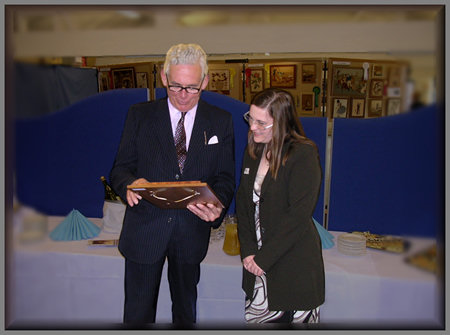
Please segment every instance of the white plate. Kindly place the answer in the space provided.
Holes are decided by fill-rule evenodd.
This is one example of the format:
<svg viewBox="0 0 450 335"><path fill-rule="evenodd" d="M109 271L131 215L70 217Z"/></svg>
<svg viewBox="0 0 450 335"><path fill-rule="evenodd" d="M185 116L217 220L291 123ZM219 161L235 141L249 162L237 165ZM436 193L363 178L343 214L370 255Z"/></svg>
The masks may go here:
<svg viewBox="0 0 450 335"><path fill-rule="evenodd" d="M349 233L345 233L338 236L338 241L340 241L350 243L364 243L366 242L366 238L364 236L356 234Z"/></svg>

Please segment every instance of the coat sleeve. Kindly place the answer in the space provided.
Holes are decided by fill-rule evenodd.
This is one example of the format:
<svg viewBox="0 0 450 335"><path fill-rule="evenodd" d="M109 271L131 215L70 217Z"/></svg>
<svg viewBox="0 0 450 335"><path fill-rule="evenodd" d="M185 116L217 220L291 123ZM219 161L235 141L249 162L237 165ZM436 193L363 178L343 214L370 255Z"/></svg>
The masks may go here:
<svg viewBox="0 0 450 335"><path fill-rule="evenodd" d="M313 145L304 144L299 147L291 156L286 164L279 181L278 192L285 192L287 195L287 204L279 203L277 195L272 193L269 201L265 201L263 206L267 206L272 211L277 211L278 215L276 219L276 224L272 223L270 230L266 229L267 238L263 238L263 244L261 249L257 253L254 260L267 273L276 262L297 243L301 243L308 230L312 228L312 216L320 189L321 176L321 169L316 149ZM259 211L263 215L263 208ZM265 220L262 215L260 220Z"/></svg>
<svg viewBox="0 0 450 335"><path fill-rule="evenodd" d="M238 188L236 196L236 208L238 232L238 236L240 244L240 253L241 259L243 259L250 255L255 255L258 249L257 246L254 218L254 204L251 200L252 190L248 188L249 183L246 179L250 177L243 174L244 168L248 166L249 156L246 149L244 156L239 187Z"/></svg>
<svg viewBox="0 0 450 335"><path fill-rule="evenodd" d="M124 127L118 149L112 169L110 173L110 178L111 186L122 199L126 199L127 186L137 179L136 174L137 165L136 136L134 135L138 133L139 124L137 115L138 111L135 105L130 107L126 119Z"/></svg>

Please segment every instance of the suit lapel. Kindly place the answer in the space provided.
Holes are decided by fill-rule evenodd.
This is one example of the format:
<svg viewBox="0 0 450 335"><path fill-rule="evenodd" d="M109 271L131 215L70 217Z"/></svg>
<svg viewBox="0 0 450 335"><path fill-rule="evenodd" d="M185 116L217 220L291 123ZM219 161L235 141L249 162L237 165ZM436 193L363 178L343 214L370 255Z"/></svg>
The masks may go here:
<svg viewBox="0 0 450 335"><path fill-rule="evenodd" d="M167 156L169 166L178 166L178 162L172 130L169 111L168 107L167 98L161 100L160 105L157 109L158 111L156 114L157 116L154 121L155 123L155 127L156 137L160 145L163 150L162 150Z"/></svg>
<svg viewBox="0 0 450 335"><path fill-rule="evenodd" d="M253 194L254 184L260 160L261 159L256 159L254 160L250 158L248 161L248 166L243 167L248 169L248 176L247 180L248 182L247 189L249 190L248 195L248 196L250 200L250 204L253 200Z"/></svg>
<svg viewBox="0 0 450 335"><path fill-rule="evenodd" d="M249 175L249 178L248 178L250 185L248 185L249 189L253 190L253 188L259 166L261 159L261 157L258 158L254 160L251 160ZM267 189L272 182L273 180L269 170L268 170L264 178L263 183L261 186L261 197L264 198L264 194Z"/></svg>
<svg viewBox="0 0 450 335"><path fill-rule="evenodd" d="M193 163L197 161L197 156L202 153L205 149L207 138L205 138L210 132L210 122L207 111L205 109L201 101L200 100L197 109L192 132L190 140L189 145L186 162L185 163L185 171L188 171L190 167Z"/></svg>

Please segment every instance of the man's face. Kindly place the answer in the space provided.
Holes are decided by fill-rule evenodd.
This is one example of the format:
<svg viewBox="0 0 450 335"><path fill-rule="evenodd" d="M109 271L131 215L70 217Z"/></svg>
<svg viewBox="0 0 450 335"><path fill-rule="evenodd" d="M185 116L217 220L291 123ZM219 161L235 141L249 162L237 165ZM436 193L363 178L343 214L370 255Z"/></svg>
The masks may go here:
<svg viewBox="0 0 450 335"><path fill-rule="evenodd" d="M171 65L167 76L161 71L161 78L164 86L166 87L168 96L173 106L182 112L186 112L195 106L199 100L201 91L197 93L192 94L183 89L179 92L174 92L169 89L168 85L175 86L198 88L202 90L206 88L208 83L208 75L202 80L202 73L200 64L190 65L179 65Z"/></svg>

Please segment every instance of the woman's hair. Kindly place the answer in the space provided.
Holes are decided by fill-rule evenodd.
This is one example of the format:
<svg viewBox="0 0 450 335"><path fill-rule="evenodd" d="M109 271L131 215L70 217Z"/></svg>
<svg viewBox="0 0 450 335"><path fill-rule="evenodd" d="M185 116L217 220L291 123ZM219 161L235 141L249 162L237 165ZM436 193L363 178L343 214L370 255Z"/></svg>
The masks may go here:
<svg viewBox="0 0 450 335"><path fill-rule="evenodd" d="M269 88L259 92L252 100L250 104L268 111L269 115L273 118L272 137L269 143L267 143L266 156L269 162L270 170L273 178L276 179L280 166L285 164L290 155L294 143L306 143L316 147L315 143L306 137L301 123L297 114L294 99L290 93L284 90L275 88ZM266 145L265 143L255 143L253 137L253 132L249 130L248 137L248 150L251 157L255 159L262 154ZM285 144L289 145L287 151L283 153L282 150Z"/></svg>
<svg viewBox="0 0 450 335"><path fill-rule="evenodd" d="M197 44L180 44L172 46L167 52L164 65L164 73L168 76L170 69L170 65L189 65L200 64L202 71L202 77L205 77L208 73L207 56L204 50Z"/></svg>

